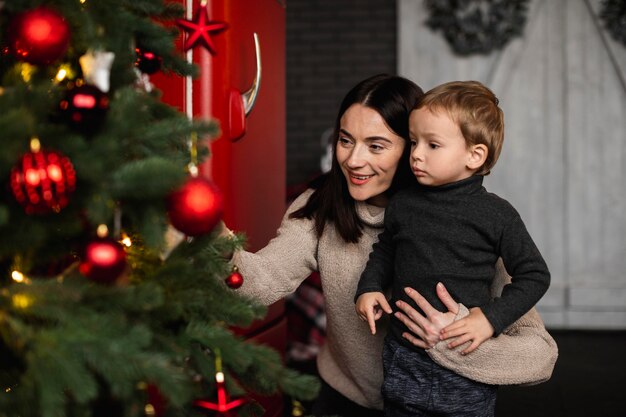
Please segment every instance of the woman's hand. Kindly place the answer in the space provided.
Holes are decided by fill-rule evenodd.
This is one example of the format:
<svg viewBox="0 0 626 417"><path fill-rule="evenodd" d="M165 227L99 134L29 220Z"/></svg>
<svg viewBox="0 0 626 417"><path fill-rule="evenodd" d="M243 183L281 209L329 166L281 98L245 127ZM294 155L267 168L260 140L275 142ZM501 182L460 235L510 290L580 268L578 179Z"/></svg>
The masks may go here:
<svg viewBox="0 0 626 417"><path fill-rule="evenodd" d="M403 337L410 341L414 345L426 349L434 347L441 339L440 334L441 330L452 323L459 310L459 305L450 295L442 283L438 283L436 287L436 291L439 298L449 311L444 313L437 310L420 294L416 291L410 288L405 288L406 293L426 315L426 317L419 313L408 304L400 300L395 303L401 311L395 313L395 317L401 321L410 329L413 334L407 332L403 333Z"/></svg>

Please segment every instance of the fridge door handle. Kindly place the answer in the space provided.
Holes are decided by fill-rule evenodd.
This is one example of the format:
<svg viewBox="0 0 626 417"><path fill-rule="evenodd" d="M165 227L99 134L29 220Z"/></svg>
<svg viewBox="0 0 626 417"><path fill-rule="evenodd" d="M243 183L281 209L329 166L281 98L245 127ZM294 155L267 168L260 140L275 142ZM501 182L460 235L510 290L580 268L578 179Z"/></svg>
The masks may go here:
<svg viewBox="0 0 626 417"><path fill-rule="evenodd" d="M251 87L249 90L242 94L242 98L244 105L245 115L248 116L255 104L258 93L260 87L261 79L261 73L262 69L261 64L261 57L260 46L258 37L257 32L253 34L255 44L256 70L255 78Z"/></svg>
<svg viewBox="0 0 626 417"><path fill-rule="evenodd" d="M246 118L252 110L256 102L261 82L261 70L262 72L260 46L257 33L254 33L255 50L256 58L256 72L254 80L250 89L243 93L231 87L229 96L228 129L230 140L236 141L242 138L246 130Z"/></svg>

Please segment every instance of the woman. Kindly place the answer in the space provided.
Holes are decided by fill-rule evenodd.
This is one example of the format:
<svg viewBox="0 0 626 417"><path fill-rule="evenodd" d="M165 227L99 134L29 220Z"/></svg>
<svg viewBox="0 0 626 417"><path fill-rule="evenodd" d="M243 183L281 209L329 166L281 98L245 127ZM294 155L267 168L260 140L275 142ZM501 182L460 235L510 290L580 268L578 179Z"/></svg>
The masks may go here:
<svg viewBox="0 0 626 417"><path fill-rule="evenodd" d="M382 228L384 209L391 193L415 181L408 164L409 143L408 118L416 99L423 93L417 85L401 77L378 75L362 81L349 92L342 102L336 122L333 147L335 151L331 171L295 200L284 217L276 237L264 248L255 253L237 251L231 259L245 278L243 285L238 291L265 304L270 304L291 293L314 271L319 271L324 294L327 319L327 339L317 358L318 369L323 383L321 392L311 411L312 415L381 416L382 346L385 331L370 334L367 324L360 321L354 309L353 299L358 281L374 242ZM480 349L479 359L490 358L486 369L474 361L474 354L462 357L457 351L448 349L438 338L439 330L468 311L456 303L442 287L437 293L450 311L443 313L437 312L413 290L411 296L426 315L422 316L405 303L397 306L405 313L397 312L396 317L404 321L415 334L404 336L418 346L427 347L436 361L468 377L490 383L502 383L502 375L515 374L513 383L536 383L549 378L556 358L556 346L545 330L540 318L534 312L513 325L515 332L487 341ZM518 368L511 369L509 364L528 354L532 355ZM505 276L500 273L496 280L501 283ZM526 336L511 336L517 332Z"/></svg>

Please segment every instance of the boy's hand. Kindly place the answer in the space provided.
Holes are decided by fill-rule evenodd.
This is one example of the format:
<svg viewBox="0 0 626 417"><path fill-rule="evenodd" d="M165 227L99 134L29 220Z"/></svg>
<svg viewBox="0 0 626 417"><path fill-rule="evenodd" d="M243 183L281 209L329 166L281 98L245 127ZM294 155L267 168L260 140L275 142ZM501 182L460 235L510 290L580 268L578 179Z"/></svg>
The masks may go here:
<svg viewBox="0 0 626 417"><path fill-rule="evenodd" d="M450 338L457 337L458 338L448 344L448 348L454 348L471 340L471 345L461 352L462 355L472 352L486 340L490 338L494 333L494 329L479 307L475 307L470 309L469 315L453 323L441 330L441 340L445 340Z"/></svg>
<svg viewBox="0 0 626 417"><path fill-rule="evenodd" d="M383 311L390 315L393 312L383 293L379 292L370 292L359 295L356 304L356 309L357 313L361 319L368 322L372 334L374 335L376 331L375 321L379 319L382 315Z"/></svg>

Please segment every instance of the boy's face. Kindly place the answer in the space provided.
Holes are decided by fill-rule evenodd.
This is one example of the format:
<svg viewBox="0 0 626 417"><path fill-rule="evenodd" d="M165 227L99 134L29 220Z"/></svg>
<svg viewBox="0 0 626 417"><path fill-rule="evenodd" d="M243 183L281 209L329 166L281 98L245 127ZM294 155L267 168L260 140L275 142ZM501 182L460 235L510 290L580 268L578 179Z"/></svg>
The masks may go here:
<svg viewBox="0 0 626 417"><path fill-rule="evenodd" d="M430 186L437 186L461 180L470 177L476 171L468 166L472 153L468 147L458 125L448 115L446 111L440 110L431 111L427 108L420 108L411 112L409 120L411 143L411 168L419 183Z"/></svg>

